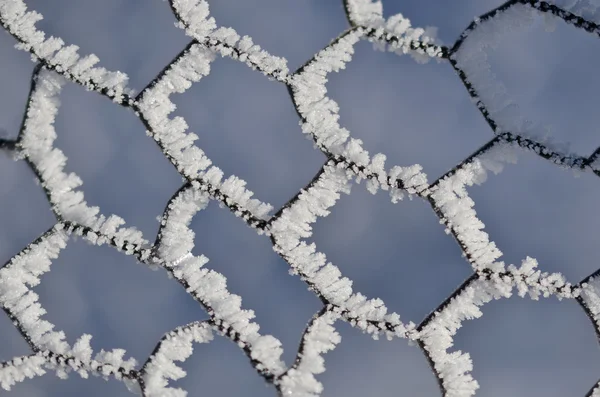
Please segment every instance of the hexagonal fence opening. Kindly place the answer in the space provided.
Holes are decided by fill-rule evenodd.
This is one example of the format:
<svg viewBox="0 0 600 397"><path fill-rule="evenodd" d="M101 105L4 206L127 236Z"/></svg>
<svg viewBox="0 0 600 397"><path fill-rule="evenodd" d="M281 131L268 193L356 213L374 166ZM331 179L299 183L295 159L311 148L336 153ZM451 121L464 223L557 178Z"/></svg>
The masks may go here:
<svg viewBox="0 0 600 397"><path fill-rule="evenodd" d="M333 73L328 76L329 81L327 85L329 96L339 104L340 125L348 129L352 137L362 139L364 148L371 154L384 153L390 166L420 164L430 180L438 177L493 137L492 132L473 104L456 74L448 62L431 60L425 64L418 63L409 56L399 56L393 53L376 51L371 43L361 39L354 47L355 52L352 59L340 73Z"/></svg>
<svg viewBox="0 0 600 397"><path fill-rule="evenodd" d="M249 359L239 347L226 338L214 333L214 339L207 343L193 345L193 354L184 362L177 365L188 373L183 379L169 383L170 387L182 388L188 392L188 396L207 394L217 395L225 397L243 396L254 397L273 397L278 396L275 387L265 382L251 365Z"/></svg>
<svg viewBox="0 0 600 397"><path fill-rule="evenodd" d="M475 202L475 209L485 225L485 230L504 254L500 260L517 265L527 256L536 258L542 271L563 273L571 283L576 283L599 268L598 260L599 254L595 231L600 220L596 204L600 195L600 180L592 172L575 177L572 171L566 171L530 153L518 155L518 165L509 165L497 176L492 176L483 185L470 188L469 193Z"/></svg>
<svg viewBox="0 0 600 397"><path fill-rule="evenodd" d="M353 290L372 298L382 298L389 311L399 313L404 324L412 321L417 324L431 311L435 310L442 301L471 274L470 264L461 256L460 248L451 236L445 234L444 229L428 203L420 198L409 199L393 205L383 191L373 197L363 186L353 186L350 196L343 196L333 208L330 215L317 221L313 228L314 234L309 240L315 242L318 251L324 253L331 262L339 268L342 274L353 281Z"/></svg>
<svg viewBox="0 0 600 397"><path fill-rule="evenodd" d="M172 99L178 108L173 115L183 116L190 127L199 137L196 143L226 176L235 175L246 181L248 189L254 192L256 198L270 203L277 208L300 190L317 172L326 159L313 145L302 132L298 124L299 120L285 85L270 81L259 72L251 70L248 66L232 59L218 57L211 65L211 72L182 95L173 95Z"/></svg>
<svg viewBox="0 0 600 397"><path fill-rule="evenodd" d="M61 106L56 117L55 126L57 137L54 146L62 151L68 159L64 172L74 172L82 179L83 185L78 189L84 192L89 206L100 206L101 214L116 214L124 218L129 226L134 226L141 231L148 240L153 240L158 230L159 224L155 218L162 213L165 203L171 195L181 184L181 177L153 140L146 135L145 128L132 111L116 105L102 96L92 93L73 83L67 83L60 96Z"/></svg>
<svg viewBox="0 0 600 397"><path fill-rule="evenodd" d="M399 395L408 395L417 397L434 396L439 395L439 389L436 378L429 367L426 358L417 346L410 346L406 340L396 339L389 341L384 338L375 341L368 335L363 334L346 323L339 321L334 325L341 336L341 342L335 349L324 356L326 371L317 377L324 386L323 397L338 396L358 397L369 395L376 396Z"/></svg>
<svg viewBox="0 0 600 397"><path fill-rule="evenodd" d="M49 272L41 276L41 283L33 290L41 296L39 300L48 313L44 318L56 325L56 329L65 331L67 341L72 345L84 333L92 335L91 344L94 352L119 348L126 349L125 357L135 357L138 363L143 363L164 334L179 326L207 317L203 309L186 293L185 289L163 271L154 271L141 264L135 263L134 258L117 251L109 246L94 246L71 237L66 247L52 264Z"/></svg>
<svg viewBox="0 0 600 397"><path fill-rule="evenodd" d="M523 117L539 126L540 131L535 130L541 140L546 135L559 147L586 156L592 153L600 144L600 139L595 131L596 127L600 121L600 115L596 110L597 94L600 90L600 82L595 76L600 64L600 37L566 23L562 19L546 14L536 13L531 25L522 29L514 29L502 36L496 49L488 50L491 69L498 79L506 88L507 96L513 99Z"/></svg>
<svg viewBox="0 0 600 397"><path fill-rule="evenodd" d="M586 82L588 58L581 54L591 49L598 19L593 10L576 3L559 2L563 9L546 2L519 2L509 2L485 15L473 23L451 57L471 94L491 123L501 132L509 131L544 141L551 139L552 145L562 152L583 148L590 154L596 146L579 137L590 135L585 132L590 128L586 123L593 120L586 103L590 94L595 94L593 85ZM563 45L576 47L573 53L556 55L556 42ZM571 118L562 115L576 103L580 103L582 109L571 113ZM559 29L557 36L542 35L543 25L548 30ZM582 142L571 148L561 140ZM582 131L577 138L570 132L575 129ZM558 129L566 132L554 134ZM536 118L535 112L544 115ZM536 106L523 105L529 102ZM563 20L571 22L569 27ZM504 80L512 81L508 85Z"/></svg>
<svg viewBox="0 0 600 397"><path fill-rule="evenodd" d="M465 322L455 337L455 346L450 350L462 350L470 353L474 366L473 375L480 385L476 395L484 397L517 396L584 396L598 380L598 369L600 365L600 354L593 326L579 306L574 300L562 301L552 298L533 301L527 298L514 297L491 302L482 308L483 315L481 319Z"/></svg>
<svg viewBox="0 0 600 397"><path fill-rule="evenodd" d="M320 310L322 304L313 292L308 291L308 286L296 276L289 276L289 265L274 252L269 238L246 226L241 219L237 218L226 209L219 208L216 202L211 202L207 209L201 211L194 217L191 226L195 233L194 255L204 255L210 260L204 267L218 272L226 277L228 292L241 296L243 309L252 309L255 313L255 322L260 325L261 334L271 334L282 342L284 352L282 358L290 366L293 362L304 330L311 317Z"/></svg>
<svg viewBox="0 0 600 397"><path fill-rule="evenodd" d="M80 55L95 54L100 58L100 65L112 71L122 71L130 77L129 86L138 90L142 89L189 41L183 31L174 26L175 18L166 2L147 3L142 1L124 2L116 0L97 2L89 0L64 0L59 7L49 2L36 0L25 0L29 10L35 10L43 15L44 19L36 24L37 29L61 38L67 45L72 44L80 46Z"/></svg>

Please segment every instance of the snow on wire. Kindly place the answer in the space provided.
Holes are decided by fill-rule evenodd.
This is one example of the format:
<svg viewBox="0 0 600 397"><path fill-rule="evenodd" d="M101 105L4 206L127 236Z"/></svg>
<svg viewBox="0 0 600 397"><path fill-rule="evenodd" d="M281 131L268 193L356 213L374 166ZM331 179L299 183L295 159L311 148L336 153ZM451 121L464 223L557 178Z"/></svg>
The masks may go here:
<svg viewBox="0 0 600 397"><path fill-rule="evenodd" d="M147 396L185 396L187 392L168 385L186 374L174 361L185 361L193 352L193 343L209 343L215 332L237 344L259 375L283 396L318 396L324 388L314 376L326 370L324 355L341 341L334 322L345 321L376 338L407 338L418 345L426 357L444 397L474 396L479 386L471 374L472 363L468 353L450 350L461 322L482 316L481 307L492 300L510 297L515 290L519 296L574 298L588 316L600 342L600 269L573 285L560 274L540 272L536 259L526 257L519 266L499 261L502 253L490 239L476 213L466 188L484 182L489 171L499 173L506 162L514 162L518 150L529 151L561 167L600 174L600 147L587 157L562 152L557 146L539 139L538 127L527 124L488 67L486 49L495 45L504 33L530 24L535 13L566 22L595 35L600 35L600 8L594 0L557 0L552 3L534 0L512 0L472 21L451 48L437 44L433 30L412 27L409 20L400 14L384 19L381 1L349 0L342 1L350 27L296 71L290 73L285 59L269 54L247 36L240 37L233 29L218 27L205 0L168 0L178 25L192 40L137 96L127 85L127 75L95 66L99 61L95 55L80 55L77 45L66 45L60 38L48 37L34 26L43 16L28 9L22 0L0 0L0 23L38 63L34 71L22 127L16 140L0 139L0 148L25 161L36 174L56 218L56 224L0 268L0 304L33 352L0 364L0 386L7 390L16 383L52 370L64 379L72 370L85 378L90 374L122 380L132 392ZM360 141L339 125L338 105L327 96L327 74L343 69L352 58L355 43L366 39L381 49L411 56L421 63L433 58L452 66L495 135L488 143L430 184L420 165L385 168L385 154L369 155ZM326 217L342 193L349 194L351 183L364 181L371 194L386 189L395 203L408 194L427 201L445 229L456 241L474 273L419 324L404 322L379 299L367 297L352 289L352 282L312 244L306 242L318 217ZM302 130L328 158L313 180L277 211L254 197L244 181L234 176L226 177L194 143L197 138L182 117L169 118L174 108L170 95L183 92L210 73L210 64L218 55L235 59L287 87L301 121ZM74 234L93 244L107 244L150 267L163 269L207 311L210 320L182 325L163 336L143 365L126 356L123 348L93 353L89 335L81 335L71 347L62 332L41 317L46 313L33 289ZM87 206L78 175L63 172L67 159L53 144L57 134L52 124L60 106L59 95L66 78L106 97L117 104L133 111L185 181L166 206L158 235L152 244L117 215L102 216L99 208ZM273 243L273 250L290 265L290 273L299 277L322 301L323 307L306 326L294 364L289 368L281 361L282 343L271 335L261 335L252 310L242 308L242 298L228 291L225 277L207 267L208 257L193 255L194 233L189 227L192 217L212 200L216 200ZM600 380L588 391L587 396L600 397Z"/></svg>

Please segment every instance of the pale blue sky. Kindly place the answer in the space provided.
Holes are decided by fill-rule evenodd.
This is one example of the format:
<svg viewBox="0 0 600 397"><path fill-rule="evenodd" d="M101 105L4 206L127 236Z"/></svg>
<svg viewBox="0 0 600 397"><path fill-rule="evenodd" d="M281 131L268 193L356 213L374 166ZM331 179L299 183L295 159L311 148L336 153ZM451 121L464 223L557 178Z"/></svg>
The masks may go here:
<svg viewBox="0 0 600 397"><path fill-rule="evenodd" d="M360 42L352 63L328 82L329 95L340 104L341 123L373 154L381 151L388 155L388 166L420 163L432 181L493 137L452 68L446 63L417 64L410 58L374 51L370 43ZM311 241L353 281L355 289L371 297L380 296L390 309L417 324L471 273L454 240L446 234L428 204L419 199L392 204L384 192L372 197L362 185L355 185L350 196L343 196L329 216L317 221ZM217 59L209 76L173 99L209 157L227 173L244 178L257 197L279 207L309 181L325 159L303 135L285 87L231 59ZM65 331L71 343L84 332L91 333L94 350L122 347L142 362L162 334L181 324L207 317L201 308L163 271L152 272L108 247L92 246L73 240L35 290L48 311L47 318ZM583 396L600 375L600 351L591 325L575 301L559 302L554 298L537 302L516 297L485 305L483 318L465 324L456 337L456 348L470 352L481 388L477 395L491 397L511 396L546 397ZM530 255L538 259L543 270L563 272L574 283L597 268L600 182L593 174L574 178L572 174L523 152L517 164L470 191L480 218L510 264ZM156 219L182 180L132 113L69 82L61 95L62 107L56 122L57 144L69 158L67 169L82 177L87 201L106 212L118 214L152 241L159 227ZM490 56L492 68L530 119L547 124L558 141L571 141L575 151L586 156L600 144L596 105L600 82L596 75L600 62L600 39L560 23L553 34L536 25L530 32L511 35ZM321 304L298 278L287 275L288 265L273 252L268 238L259 236L226 210L213 203L191 223L196 235L195 251L211 258L208 265L228 277L229 290L242 296L244 307L254 309L263 332L279 337L284 346L286 362L292 362L304 326ZM38 27L82 48L82 53L96 53L105 67L129 74L131 86L139 91L189 40L175 25L167 2L156 0L27 0L27 4L47 17ZM374 341L345 324L337 324L343 343L325 357L327 371L318 377L326 387L323 396L436 396L440 392L421 352L404 341ZM275 55L286 57L293 71L347 27L341 0L214 0L209 3L218 24L235 28ZM43 194L26 165L0 155L0 260L2 264L54 223ZM183 366L190 374L177 384L188 389L191 396L274 396L237 347L219 336L209 345L201 345ZM401 12L419 26L436 25L443 43L450 45L474 17L500 5L501 1L466 0L459 2L410 0L383 2L386 15ZM6 34L0 35L0 129L16 137L24 108L33 64L26 53L13 49L14 40ZM9 396L130 396L123 383L98 379L84 380L73 374L67 382L50 374L16 386ZM29 352L8 319L0 316L0 361Z"/></svg>

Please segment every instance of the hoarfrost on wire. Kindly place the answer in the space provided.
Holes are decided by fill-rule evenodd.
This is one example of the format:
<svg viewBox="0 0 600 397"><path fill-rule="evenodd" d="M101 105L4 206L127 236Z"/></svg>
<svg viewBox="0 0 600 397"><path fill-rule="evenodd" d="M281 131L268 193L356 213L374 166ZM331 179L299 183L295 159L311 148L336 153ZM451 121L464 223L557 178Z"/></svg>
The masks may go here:
<svg viewBox="0 0 600 397"><path fill-rule="evenodd" d="M350 27L296 71L291 73L284 58L275 56L231 28L220 26L211 15L207 0L167 0L177 23L192 40L169 65L136 96L127 86L127 75L94 66L100 61L94 54L80 56L79 47L45 35L34 26L43 17L19 0L0 0L0 24L18 41L17 48L29 52L38 64L34 72L23 125L16 140L0 137L0 148L28 163L45 192L57 221L55 225L0 268L0 305L33 351L30 355L15 358L0 364L0 386L7 390L17 383L53 370L62 379L73 371L85 378L90 374L122 380L131 391L146 396L186 396L187 392L168 384L187 375L176 363L190 358L196 343L209 343L215 333L238 345L260 377L277 388L280 395L319 396L324 388L315 376L325 371L324 353L332 350L342 341L334 322L343 320L375 338L404 338L417 344L426 356L443 395L450 397L472 397L480 387L471 373L474 367L468 352L452 351L453 338L465 321L482 317L482 307L492 300L510 297L514 290L520 297L576 299L600 335L600 269L574 285L560 274L540 271L536 259L528 257L518 266L501 262L502 252L490 238L476 212L467 188L485 182L489 172L499 173L506 163L515 163L517 151L529 151L561 167L598 173L600 149L587 158L568 152L564 145L547 139L542 128L527 121L489 67L486 50L495 46L507 32L527 27L540 12L550 27L558 18L589 32L599 33L600 8L596 0L557 0L552 4L541 1L512 0L471 23L451 48L442 46L435 37L436 29L414 27L402 13L383 18L383 1L351 0L342 1ZM487 144L431 183L419 164L386 168L386 156L381 153L370 156L360 141L339 124L339 105L327 96L328 74L342 71L354 55L354 45L360 40L372 41L377 48L412 56L418 63L434 59L452 65L495 134ZM369 298L354 290L351 280L307 239L312 236L312 224L329 213L342 194L350 194L352 184L364 181L369 192L388 191L392 203L414 196L427 201L447 233L453 236L474 273L419 324L404 322L378 298ZM243 180L233 175L226 176L195 143L199 135L189 131L184 117L170 117L176 107L169 97L182 93L208 75L215 56L229 57L288 87L302 130L328 159L313 180L272 215L273 207L255 198ZM164 335L141 366L122 349L92 351L91 335L83 334L70 347L63 332L42 317L46 312L34 290L73 234L92 244L106 244L135 258L149 267L162 269L185 289L208 314L208 320L180 326ZM134 112L164 154L184 179L184 185L173 195L165 209L156 241L152 244L115 214L106 216L85 201L80 177L64 172L67 157L54 145L57 135L53 124L60 105L59 93L67 80L81 85ZM300 278L324 305L305 328L294 364L287 368L282 359L282 343L272 335L262 335L252 310L242 308L242 298L228 290L226 277L208 268L209 258L192 254L195 236L189 222L213 200L270 240L274 251L288 263L290 273ZM600 380L587 395L600 397Z"/></svg>

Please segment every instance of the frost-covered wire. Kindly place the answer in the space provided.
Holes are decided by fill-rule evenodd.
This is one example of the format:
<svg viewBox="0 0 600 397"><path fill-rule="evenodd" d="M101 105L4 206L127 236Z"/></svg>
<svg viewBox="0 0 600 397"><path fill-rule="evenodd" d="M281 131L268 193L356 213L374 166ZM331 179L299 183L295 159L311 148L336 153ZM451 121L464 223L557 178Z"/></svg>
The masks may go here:
<svg viewBox="0 0 600 397"><path fill-rule="evenodd" d="M209 16L209 4L203 0L168 0L178 21L178 26L186 31L186 34L195 39L198 44L202 45L223 56L227 56L245 63L253 69L258 70L267 76L283 83L287 81L289 71L285 58L273 56L253 42L252 38L248 36L239 36L235 30L231 28L218 27L213 17Z"/></svg>
<svg viewBox="0 0 600 397"><path fill-rule="evenodd" d="M41 353L35 353L30 355L21 357L16 357L11 360L4 362L0 364L0 387L5 390L10 390L15 384L35 377L44 375L46 372L44 368L46 364L46 360Z"/></svg>
<svg viewBox="0 0 600 397"><path fill-rule="evenodd" d="M594 325L597 338L600 344L600 278L596 277L588 277L577 285L581 288L581 294L577 298L578 303L580 304Z"/></svg>
<svg viewBox="0 0 600 397"><path fill-rule="evenodd" d="M136 106L144 123L147 125L148 133L156 141L178 170L190 183L200 184L211 196L230 208L238 216L242 217L252 226L262 226L272 207L253 198L253 193L245 188L245 181L233 175L223 180L224 173L210 161L202 150L193 143L199 138L196 134L187 131L188 125L182 117L168 118L175 108L169 97L175 93L182 93L210 72L210 64L214 59L214 53L193 42L172 62L166 70L137 96Z"/></svg>
<svg viewBox="0 0 600 397"><path fill-rule="evenodd" d="M348 21L355 28L359 27L364 29L366 38L370 41L378 44L381 49L386 49L401 55L409 52L417 61L426 62L431 58L441 58L446 57L448 52L447 48L436 44L435 39L436 29L413 28L409 19L400 14L394 15L385 20L383 16L383 5L381 1L363 0L343 0L344 7Z"/></svg>
<svg viewBox="0 0 600 397"><path fill-rule="evenodd" d="M149 245L140 232L134 228L123 228L125 221L116 215L105 216L99 213L100 208L89 206L84 198L84 193L78 189L82 184L82 180L74 173L67 174L64 170L67 159L61 150L53 146L58 134L54 128L54 121L60 105L59 95L65 79L55 73L48 71L40 64L34 69L27 107L15 146L18 158L23 157L33 171L45 192L58 221L72 223L89 229L89 238L93 234L92 230L113 240L118 247L125 247L124 252L133 253L134 246L138 254Z"/></svg>
<svg viewBox="0 0 600 397"><path fill-rule="evenodd" d="M81 57L78 52L80 47L73 45L65 45L62 39L52 36L47 38L44 32L37 30L35 24L44 17L39 13L27 10L26 4L20 0L0 0L0 23L19 43L18 48L29 52L47 68L58 72L73 81L89 89L100 92L118 103L128 103L131 92L126 86L128 80L127 75L121 72L111 72L102 67L94 67L100 60L93 54Z"/></svg>
<svg viewBox="0 0 600 397"><path fill-rule="evenodd" d="M353 291L351 281L342 275L338 267L326 260L325 254L318 252L314 243L308 244L304 240L312 235L311 224L320 216L325 216L329 213L328 208L334 205L342 192L349 193L349 176L347 170L332 162L325 165L318 178L282 211L270 225L269 231L274 245L274 250L291 265L290 273L299 275L320 298L325 304L334 306L345 320L376 337L383 331L390 338L394 336L406 337L412 326L403 324L398 314L390 313L381 299L369 299L363 295Z"/></svg>
<svg viewBox="0 0 600 397"><path fill-rule="evenodd" d="M600 379L590 390L586 395L585 397L600 397Z"/></svg>
<svg viewBox="0 0 600 397"><path fill-rule="evenodd" d="M581 291L579 287L571 285L558 273L546 274L537 269L537 261L531 258L526 258L519 267L510 264L507 271L495 271L488 269L474 273L434 311L429 314L418 326L415 338L426 355L437 377L440 388L445 396L460 397L474 396L479 386L471 374L473 367L469 354L461 351L448 352L453 345L453 337L464 321L482 317L481 307L490 301L511 297L515 288L519 296L529 295L531 299L538 300L541 296L546 297L555 296L559 299L577 299Z"/></svg>
<svg viewBox="0 0 600 397"><path fill-rule="evenodd" d="M116 349L109 351L100 350L92 359L93 352L90 345L91 335L82 335L72 347L67 343L64 331L56 331L54 325L41 317L47 312L38 301L39 296L31 289L40 283L40 277L50 270L51 263L59 256L60 251L66 247L70 232L63 224L58 223L15 256L0 269L0 304L19 332L28 344L34 354L24 358L17 358L3 364L0 370L0 385L7 390L18 381L44 374L47 368L54 369L59 377L66 378L69 372L74 370L85 378L90 373L105 377L112 376L118 379L135 378L133 370L136 364L135 358L124 359L125 349Z"/></svg>

